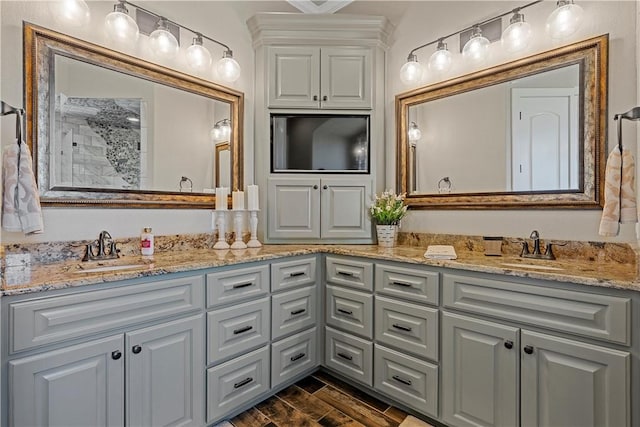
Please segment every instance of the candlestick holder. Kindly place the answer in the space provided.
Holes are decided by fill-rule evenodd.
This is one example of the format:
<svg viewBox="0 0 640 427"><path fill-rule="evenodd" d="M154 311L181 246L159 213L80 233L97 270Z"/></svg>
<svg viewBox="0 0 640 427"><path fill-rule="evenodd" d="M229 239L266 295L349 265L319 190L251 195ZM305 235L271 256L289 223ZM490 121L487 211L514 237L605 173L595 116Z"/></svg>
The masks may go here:
<svg viewBox="0 0 640 427"><path fill-rule="evenodd" d="M235 241L231 244L231 249L244 249L248 247L242 240L242 229L243 221L244 209L240 210L241 209L237 209L233 210L234 220Z"/></svg>
<svg viewBox="0 0 640 427"><path fill-rule="evenodd" d="M250 233L251 237L247 244L247 247L252 248L257 248L263 246L257 239L257 234L258 218L257 214L259 210L250 210L250 220L249 218L250 226Z"/></svg>
<svg viewBox="0 0 640 427"><path fill-rule="evenodd" d="M213 212L216 216L216 221L218 233L218 239L212 249L227 249L231 248L225 239L226 235L226 219L225 210L217 210Z"/></svg>

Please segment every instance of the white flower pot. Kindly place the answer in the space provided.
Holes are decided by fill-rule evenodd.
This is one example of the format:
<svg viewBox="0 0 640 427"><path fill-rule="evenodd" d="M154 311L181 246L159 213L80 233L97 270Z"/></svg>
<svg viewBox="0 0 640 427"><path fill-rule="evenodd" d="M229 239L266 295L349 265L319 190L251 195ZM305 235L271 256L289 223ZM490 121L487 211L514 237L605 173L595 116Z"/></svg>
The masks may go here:
<svg viewBox="0 0 640 427"><path fill-rule="evenodd" d="M397 235L398 225L376 225L378 245L385 247L391 247L395 246L397 239Z"/></svg>

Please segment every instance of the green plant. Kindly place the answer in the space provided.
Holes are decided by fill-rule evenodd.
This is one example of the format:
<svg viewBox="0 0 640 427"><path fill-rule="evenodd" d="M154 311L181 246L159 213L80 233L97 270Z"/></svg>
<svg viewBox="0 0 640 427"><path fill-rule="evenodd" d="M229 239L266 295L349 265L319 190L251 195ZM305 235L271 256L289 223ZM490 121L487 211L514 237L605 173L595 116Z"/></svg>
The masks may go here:
<svg viewBox="0 0 640 427"><path fill-rule="evenodd" d="M370 207L370 214L372 219L379 225L397 225L407 212L407 207L404 203L405 198L405 194L396 195L392 190L386 190L380 195L376 195L374 202Z"/></svg>

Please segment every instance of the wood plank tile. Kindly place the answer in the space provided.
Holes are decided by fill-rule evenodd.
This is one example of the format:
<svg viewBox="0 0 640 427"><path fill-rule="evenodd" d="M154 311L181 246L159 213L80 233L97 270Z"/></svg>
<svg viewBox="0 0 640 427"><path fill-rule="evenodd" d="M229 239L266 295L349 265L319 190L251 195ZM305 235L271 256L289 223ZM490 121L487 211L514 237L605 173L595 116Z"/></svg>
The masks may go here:
<svg viewBox="0 0 640 427"><path fill-rule="evenodd" d="M278 426L315 427L320 426L315 421L305 414L297 410L277 397L274 396L256 405L256 408L265 415Z"/></svg>
<svg viewBox="0 0 640 427"><path fill-rule="evenodd" d="M322 381L343 391L347 394L381 412L383 412L388 409L390 405L374 397L367 394L361 390L346 383L326 373L327 372L318 371L312 375L321 381Z"/></svg>
<svg viewBox="0 0 640 427"><path fill-rule="evenodd" d="M399 422L401 422L405 419L408 414L405 412L393 406L391 406L383 413L386 415L395 420Z"/></svg>
<svg viewBox="0 0 640 427"><path fill-rule="evenodd" d="M307 377L297 382L295 385L306 391L311 394L312 394L324 387L326 384L323 382L312 376L307 376Z"/></svg>
<svg viewBox="0 0 640 427"><path fill-rule="evenodd" d="M307 415L313 420L317 420L321 418L333 409L330 405L312 395L298 387L294 385L287 388L276 394L282 400Z"/></svg>
<svg viewBox="0 0 640 427"><path fill-rule="evenodd" d="M399 422L391 418L363 403L359 400L338 390L332 386L328 386L313 394L355 420L369 427L397 427Z"/></svg>
<svg viewBox="0 0 640 427"><path fill-rule="evenodd" d="M236 427L266 427L270 425L271 421L263 414L259 410L253 407L248 410L239 414L229 421Z"/></svg>
<svg viewBox="0 0 640 427"><path fill-rule="evenodd" d="M321 426L326 427L365 427L364 425L354 420L338 410L334 409L318 421Z"/></svg>

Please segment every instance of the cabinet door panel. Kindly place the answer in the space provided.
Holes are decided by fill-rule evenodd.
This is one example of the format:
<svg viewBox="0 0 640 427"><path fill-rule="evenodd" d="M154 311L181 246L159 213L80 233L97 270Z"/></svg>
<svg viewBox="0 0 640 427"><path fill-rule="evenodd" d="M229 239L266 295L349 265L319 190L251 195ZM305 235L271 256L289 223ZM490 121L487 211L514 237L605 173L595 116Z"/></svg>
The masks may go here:
<svg viewBox="0 0 640 427"><path fill-rule="evenodd" d="M513 426L518 425L519 384L518 379L518 329L489 322L449 313L442 313L442 401L443 419L446 424L453 426ZM505 346L508 341L512 344L510 349Z"/></svg>
<svg viewBox="0 0 640 427"><path fill-rule="evenodd" d="M292 333L296 332L314 325L317 323L317 306L316 287L314 286L277 294L272 296L272 339L275 340Z"/></svg>
<svg viewBox="0 0 640 427"><path fill-rule="evenodd" d="M269 202L268 209L268 238L293 238L316 239L320 238L320 180L316 179L294 178L270 178L268 185Z"/></svg>
<svg viewBox="0 0 640 427"><path fill-rule="evenodd" d="M371 238L372 234L371 222L367 211L368 203L371 197L371 181L367 179L359 180L329 179L322 179L322 188L321 207L322 211L321 232L322 238L329 239Z"/></svg>
<svg viewBox="0 0 640 427"><path fill-rule="evenodd" d="M628 426L630 422L629 369L630 357L629 353L609 349L602 347L523 330L521 337L522 353L522 426L576 426L585 427Z"/></svg>
<svg viewBox="0 0 640 427"><path fill-rule="evenodd" d="M370 49L344 48L321 48L321 78L322 108L372 109L371 83L371 66L372 58Z"/></svg>
<svg viewBox="0 0 640 427"><path fill-rule="evenodd" d="M269 60L269 91L268 95L269 107L286 108L320 108L320 90L319 86L320 80L320 49L316 47L270 47L268 52Z"/></svg>
<svg viewBox="0 0 640 427"><path fill-rule="evenodd" d="M9 362L9 422L11 426L55 426L76 427L99 426L122 426L124 422L124 351L122 335L118 335L28 357ZM111 354L115 351L120 352L120 356L114 359Z"/></svg>
<svg viewBox="0 0 640 427"><path fill-rule="evenodd" d="M127 426L200 426L204 424L204 326L203 314L188 318L162 324L126 334L127 356ZM140 346L141 351L136 352L135 346Z"/></svg>

